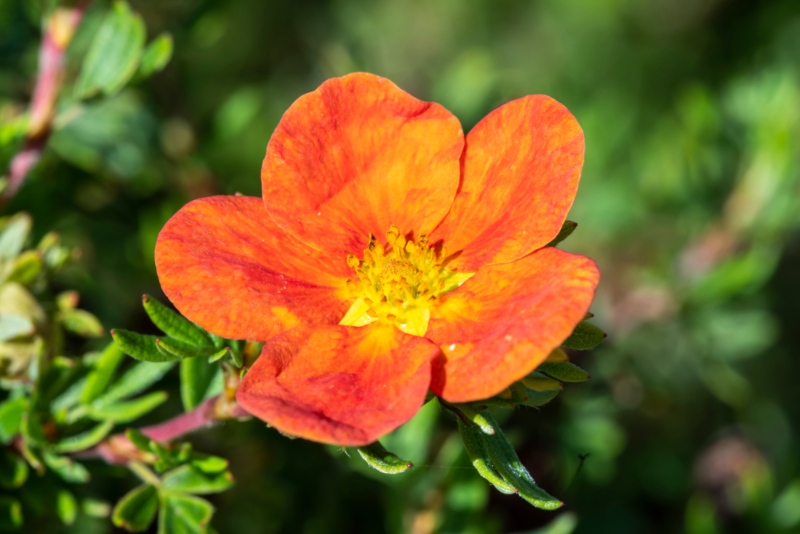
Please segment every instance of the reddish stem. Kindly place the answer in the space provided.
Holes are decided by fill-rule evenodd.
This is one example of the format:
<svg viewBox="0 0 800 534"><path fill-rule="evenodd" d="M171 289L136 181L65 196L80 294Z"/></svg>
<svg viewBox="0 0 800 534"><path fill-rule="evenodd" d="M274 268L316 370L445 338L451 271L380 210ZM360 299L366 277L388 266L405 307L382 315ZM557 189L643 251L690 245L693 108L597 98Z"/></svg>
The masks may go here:
<svg viewBox="0 0 800 534"><path fill-rule="evenodd" d="M30 107L27 136L22 148L11 161L7 187L0 198L0 206L14 196L28 175L31 169L39 160L50 135L57 100L63 82L66 50L82 18L90 0L84 0L71 8L56 8L45 22L44 33L39 52L39 67Z"/></svg>
<svg viewBox="0 0 800 534"><path fill-rule="evenodd" d="M249 416L239 405L230 399L226 393L218 396L207 399L191 411L179 415L162 423L139 429L144 435L157 442L169 442L192 432L206 427L223 420L234 418L241 418ZM124 433L111 436L94 448L75 455L77 457L102 457L107 463L118 464L124 464L132 460L144 459L145 454L134 446Z"/></svg>

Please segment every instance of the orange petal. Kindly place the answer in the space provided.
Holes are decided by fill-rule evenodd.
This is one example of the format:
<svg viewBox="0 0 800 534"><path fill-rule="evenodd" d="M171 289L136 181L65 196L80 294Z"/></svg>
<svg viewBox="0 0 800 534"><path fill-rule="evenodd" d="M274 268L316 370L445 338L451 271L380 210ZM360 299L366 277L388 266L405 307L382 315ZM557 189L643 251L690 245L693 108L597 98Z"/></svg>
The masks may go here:
<svg viewBox="0 0 800 534"><path fill-rule="evenodd" d="M359 446L371 443L410 419L423 404L430 380L430 360L440 353L438 347L424 338L404 334L393 326L382 322L363 327L328 326L313 329L297 328L274 338L265 345L260 357L246 375L237 391L237 400L245 410L287 434L325 443L349 446Z"/></svg>
<svg viewBox="0 0 800 534"><path fill-rule="evenodd" d="M434 364L431 388L436 394L451 402L463 402L484 399L498 393L533 370L570 335L576 324L582 320L589 308L599 279L599 272L593 260L552 248L545 248L514 262L484 267L458 289L445 297L431 319L426 337L441 346L444 356Z"/></svg>
<svg viewBox="0 0 800 534"><path fill-rule="evenodd" d="M182 314L211 332L228 338L264 341L277 334L300 323L320 324L337 324L346 311L349 304L337 296L350 272L344 257L325 255L304 245L274 225L259 198L238 196L216 196L196 200L186 205L167 222L158 237L155 254L157 272L164 292Z"/></svg>
<svg viewBox="0 0 800 534"><path fill-rule="evenodd" d="M495 110L479 122L467 135L461 187L449 213L431 237L431 242L442 240L451 253L462 252L450 265L463 271L473 271L484 265L509 262L526 255L550 242L558 233L576 194L584 155L584 137L577 121L564 106L547 96L535 95L512 101Z"/></svg>
<svg viewBox="0 0 800 534"><path fill-rule="evenodd" d="M382 237L393 223L403 232L430 233L448 211L459 184L459 158L463 148L463 132L457 119L440 105L417 100L387 80L370 74L358 73L326 81L318 89L299 98L286 112L270 140L262 169L262 186L265 205L278 225L314 249L361 255L369 233Z"/></svg>

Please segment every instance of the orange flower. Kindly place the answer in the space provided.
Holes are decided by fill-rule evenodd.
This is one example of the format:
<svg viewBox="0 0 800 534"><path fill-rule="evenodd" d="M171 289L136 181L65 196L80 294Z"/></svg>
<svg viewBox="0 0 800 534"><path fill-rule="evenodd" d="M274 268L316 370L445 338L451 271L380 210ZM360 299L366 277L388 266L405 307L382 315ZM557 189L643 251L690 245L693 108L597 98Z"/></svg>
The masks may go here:
<svg viewBox="0 0 800 534"><path fill-rule="evenodd" d="M429 389L447 401L462 402L491 397L534 370L571 332L589 309L600 274L592 260L546 246L558 233L575 196L583 160L584 143L581 128L566 108L545 95L528 96L506 104L486 116L465 138L458 120L442 106L417 100L384 78L361 73L325 81L317 90L299 98L284 115L270 141L262 169L263 198L217 196L194 200L174 215L159 234L155 262L164 292L184 315L220 337L266 341L260 357L245 376L236 396L244 409L288 434L340 445L367 445L410 419L421 406Z"/></svg>

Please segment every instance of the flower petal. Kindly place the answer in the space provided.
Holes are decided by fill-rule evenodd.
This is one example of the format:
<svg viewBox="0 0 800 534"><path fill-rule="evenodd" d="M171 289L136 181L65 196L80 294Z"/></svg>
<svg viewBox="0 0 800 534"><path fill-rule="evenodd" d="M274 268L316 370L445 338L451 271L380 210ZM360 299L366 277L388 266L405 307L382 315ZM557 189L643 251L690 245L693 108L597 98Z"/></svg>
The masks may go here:
<svg viewBox="0 0 800 534"><path fill-rule="evenodd" d="M297 328L274 338L265 345L261 355L242 381L237 393L237 400L245 410L287 434L325 443L350 446L361 446L372 442L409 420L423 404L430 380L430 360L440 353L438 347L424 338L404 334L390 324L380 322L363 327L328 326L311 329Z"/></svg>
<svg viewBox="0 0 800 534"><path fill-rule="evenodd" d="M442 240L450 253L461 252L450 265L463 271L473 271L484 265L509 262L524 256L545 245L557 235L574 200L583 163L584 141L582 130L575 119L565 107L547 96L533 95L510 102L493 111L478 123L467 135L461 186L450 211L431 237L431 242Z"/></svg>
<svg viewBox="0 0 800 534"><path fill-rule="evenodd" d="M366 244L369 232L381 238L393 223L403 232L430 233L448 211L459 185L459 160L463 147L463 134L459 121L440 105L417 100L387 80L370 74L358 73L326 81L318 89L299 98L286 112L270 140L262 169L262 185L265 204L276 224L314 249L359 254Z"/></svg>
<svg viewBox="0 0 800 534"><path fill-rule="evenodd" d="M463 402L484 399L498 393L530 372L567 338L589 309L599 278L599 272L593 260L552 248L543 248L530 255L510 263L484 267L462 286L444 298L430 321L426 337L441 346L444 356L434 364L431 388L436 394L451 402Z"/></svg>
<svg viewBox="0 0 800 534"><path fill-rule="evenodd" d="M155 254L157 272L165 294L186 317L215 334L230 338L263 341L301 322L311 324L336 324L347 310L348 304L339 296L350 273L344 257L323 254L304 245L274 225L259 198L239 196L216 196L196 200L186 205L167 222L158 237Z"/></svg>

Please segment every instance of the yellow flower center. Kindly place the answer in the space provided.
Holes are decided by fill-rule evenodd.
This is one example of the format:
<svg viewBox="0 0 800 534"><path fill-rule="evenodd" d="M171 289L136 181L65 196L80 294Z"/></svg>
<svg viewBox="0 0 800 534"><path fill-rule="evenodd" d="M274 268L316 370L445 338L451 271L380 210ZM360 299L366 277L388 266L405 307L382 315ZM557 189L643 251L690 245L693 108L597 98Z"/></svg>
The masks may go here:
<svg viewBox="0 0 800 534"><path fill-rule="evenodd" d="M427 235L421 235L417 241L407 240L394 225L387 233L387 246L382 246L372 234L362 260L353 255L347 256L347 262L355 271L358 280L348 280L347 284L355 300L339 324L349 326L363 326L378 320L392 321L399 329L411 335L422 336L426 333L432 308L441 296L455 289L476 273L460 273L444 267L443 260L447 254L443 246L439 253L429 247Z"/></svg>

